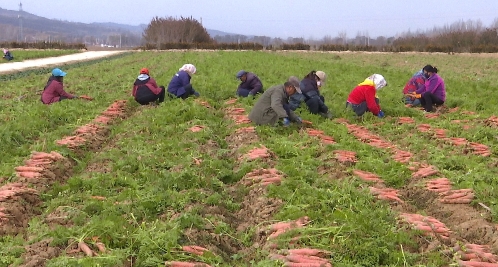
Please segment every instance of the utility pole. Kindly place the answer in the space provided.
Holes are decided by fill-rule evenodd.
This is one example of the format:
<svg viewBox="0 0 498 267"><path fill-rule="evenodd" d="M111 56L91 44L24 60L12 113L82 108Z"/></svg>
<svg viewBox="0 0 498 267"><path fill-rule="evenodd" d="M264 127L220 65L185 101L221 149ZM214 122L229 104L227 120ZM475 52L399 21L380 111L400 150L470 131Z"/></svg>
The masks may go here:
<svg viewBox="0 0 498 267"><path fill-rule="evenodd" d="M22 12L23 12L22 8L22 4L20 1L19 6L19 13L18 17L19 23L19 31L18 42L22 42L23 38L23 19Z"/></svg>

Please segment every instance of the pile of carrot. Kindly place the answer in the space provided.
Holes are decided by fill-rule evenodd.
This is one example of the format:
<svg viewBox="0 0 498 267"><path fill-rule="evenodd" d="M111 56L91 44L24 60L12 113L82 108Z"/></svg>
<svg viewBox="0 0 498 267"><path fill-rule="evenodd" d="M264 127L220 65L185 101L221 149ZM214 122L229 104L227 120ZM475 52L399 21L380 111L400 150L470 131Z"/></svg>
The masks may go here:
<svg viewBox="0 0 498 267"><path fill-rule="evenodd" d="M446 178L438 178L436 179L430 180L426 182L426 189L430 191L441 193L450 191L452 187L452 184L450 180Z"/></svg>
<svg viewBox="0 0 498 267"><path fill-rule="evenodd" d="M441 139L445 139L446 137L446 130L444 129L436 129L434 130L435 134L435 137Z"/></svg>
<svg viewBox="0 0 498 267"><path fill-rule="evenodd" d="M167 261L169 262L165 262L165 266L168 267L210 267L212 266L205 263L197 262L173 261Z"/></svg>
<svg viewBox="0 0 498 267"><path fill-rule="evenodd" d="M191 245L189 246L182 246L182 250L185 252L186 252L197 255L202 256L205 252L209 252L210 251L206 248L199 246L195 245Z"/></svg>
<svg viewBox="0 0 498 267"><path fill-rule="evenodd" d="M125 100L119 100L112 103L102 114L102 115L107 116L113 118L118 117L124 115L126 102L128 102Z"/></svg>
<svg viewBox="0 0 498 267"><path fill-rule="evenodd" d="M417 129L421 132L427 132L431 130L431 126L428 124L419 124L418 126L417 124Z"/></svg>
<svg viewBox="0 0 498 267"><path fill-rule="evenodd" d="M397 149L394 149L394 152L393 159L398 162L403 163L408 163L411 159L413 155L411 152L401 150Z"/></svg>
<svg viewBox="0 0 498 267"><path fill-rule="evenodd" d="M224 103L227 105L231 105L236 103L237 101L237 99L235 98L233 98L228 100Z"/></svg>
<svg viewBox="0 0 498 267"><path fill-rule="evenodd" d="M323 131L319 130L311 129L307 129L306 131L309 136L315 136L321 139L322 143L327 144L334 144L336 143L332 136L325 135Z"/></svg>
<svg viewBox="0 0 498 267"><path fill-rule="evenodd" d="M422 231L427 235L436 235L444 239L448 239L451 232L443 223L436 219L430 216L425 216L418 214L401 213L400 216L403 220L412 225L414 229Z"/></svg>
<svg viewBox="0 0 498 267"><path fill-rule="evenodd" d="M498 117L493 115L494 116L492 116L485 120L485 124L489 126L498 127Z"/></svg>
<svg viewBox="0 0 498 267"><path fill-rule="evenodd" d="M472 142L469 143L469 144L472 150L472 153L476 155L481 155L479 156L487 157L491 155L492 154L488 146L487 146L483 144Z"/></svg>
<svg viewBox="0 0 498 267"><path fill-rule="evenodd" d="M450 113L454 113L458 111L459 109L459 107L454 107L456 108L452 108L447 111Z"/></svg>
<svg viewBox="0 0 498 267"><path fill-rule="evenodd" d="M271 154L269 150L264 146L263 146L259 148L255 148L251 150L246 154L245 153L244 157L249 160L253 160L261 158L270 158L271 156Z"/></svg>
<svg viewBox="0 0 498 267"><path fill-rule="evenodd" d="M227 113L231 115L242 115L246 113L244 112L246 112L244 108L240 108L232 107L227 109Z"/></svg>
<svg viewBox="0 0 498 267"><path fill-rule="evenodd" d="M196 98L195 102L199 103L200 105L205 107L208 108L212 108L212 107L207 101L197 100Z"/></svg>
<svg viewBox="0 0 498 267"><path fill-rule="evenodd" d="M383 180L377 175L376 174L361 170L353 170L353 173L357 176L364 181L368 182L383 183Z"/></svg>
<svg viewBox="0 0 498 267"><path fill-rule="evenodd" d="M464 138L460 138L452 137L451 138L447 138L447 140L451 143L456 146L466 146L468 144L468 140Z"/></svg>
<svg viewBox="0 0 498 267"><path fill-rule="evenodd" d="M205 126L200 125L196 125L188 129L192 132L199 132L205 128Z"/></svg>
<svg viewBox="0 0 498 267"><path fill-rule="evenodd" d="M438 170L434 167L435 166L429 165L428 166L420 168L413 173L412 174L412 178L423 178L428 177L434 175L438 173Z"/></svg>
<svg viewBox="0 0 498 267"><path fill-rule="evenodd" d="M232 120L234 120L236 124L244 124L251 123L251 121L248 117L247 115L234 115L230 116Z"/></svg>
<svg viewBox="0 0 498 267"><path fill-rule="evenodd" d="M236 131L237 134L248 133L255 133L255 127L253 126L249 127L246 127L238 128Z"/></svg>
<svg viewBox="0 0 498 267"><path fill-rule="evenodd" d="M440 114L438 113L429 113L425 114L425 117L430 119L434 118L438 118Z"/></svg>
<svg viewBox="0 0 498 267"><path fill-rule="evenodd" d="M459 246L454 247L452 252L457 254L459 258L458 262L460 267L498 267L498 257L491 253L490 247L486 245L470 244L466 244L463 248Z"/></svg>
<svg viewBox="0 0 498 267"><path fill-rule="evenodd" d="M36 194L37 192L35 189L26 187L24 184L20 183L9 183L0 187L0 202L3 202L7 200L15 198L15 197L24 193L31 193Z"/></svg>
<svg viewBox="0 0 498 267"><path fill-rule="evenodd" d="M452 190L440 193L440 199L439 197L440 202L450 204L467 204L471 203L474 197L474 193L473 193L472 189L459 189L457 190Z"/></svg>
<svg viewBox="0 0 498 267"><path fill-rule="evenodd" d="M331 253L323 250L307 248L300 248L298 249L290 249L283 252L279 254L270 254L270 258L274 260L279 260L283 262L285 267L332 267L332 265L326 257L329 257Z"/></svg>
<svg viewBox="0 0 498 267"><path fill-rule="evenodd" d="M279 185L281 182L283 177L282 176L277 169L259 169L248 173L243 177L242 182L245 186L251 186L257 184L261 184L259 185L266 186L272 184L274 184Z"/></svg>
<svg viewBox="0 0 498 267"><path fill-rule="evenodd" d="M97 124L92 123L88 123L88 124L81 126L77 129L76 129L74 133L77 135L80 134L88 134L93 135L97 134L100 129L101 131L101 126Z"/></svg>
<svg viewBox="0 0 498 267"><path fill-rule="evenodd" d="M108 124L111 120L111 118L107 116L101 115L99 116L93 120L94 122L102 124Z"/></svg>
<svg viewBox="0 0 498 267"><path fill-rule="evenodd" d="M39 152L32 152L30 159L25 161L25 165L16 167L15 169L17 177L29 179L35 179L39 178L43 176L45 171L48 170L51 165L55 162L64 158L62 155L53 151L49 153Z"/></svg>
<svg viewBox="0 0 498 267"><path fill-rule="evenodd" d="M381 148L385 148L390 149L394 147L394 145L388 142L383 140L378 136L374 134L373 134L364 127L353 124L347 124L348 131L354 135L359 139L364 142L374 147Z"/></svg>
<svg viewBox="0 0 498 267"><path fill-rule="evenodd" d="M409 117L399 117L398 119L398 123L401 124L411 124L415 123L415 120L413 118Z"/></svg>
<svg viewBox="0 0 498 267"><path fill-rule="evenodd" d="M334 150L334 155L335 153L336 158L340 163L345 164L353 164L357 162L358 162L356 155L357 153L352 151L340 150Z"/></svg>
<svg viewBox="0 0 498 267"><path fill-rule="evenodd" d="M270 224L268 233L269 233L268 239L273 239L286 232L292 229L302 228L303 227L307 225L310 221L309 217L305 216L302 217L297 219L293 221L287 222L279 222L271 225Z"/></svg>
<svg viewBox="0 0 498 267"><path fill-rule="evenodd" d="M55 142L59 145L64 145L68 147L69 148L76 148L84 145L87 141L87 139L83 137L78 135L73 135L75 136L67 136Z"/></svg>
<svg viewBox="0 0 498 267"><path fill-rule="evenodd" d="M383 188L369 187L371 193L379 199L383 200L394 201L401 203L404 203L404 201L399 198L399 195L398 190L390 188Z"/></svg>

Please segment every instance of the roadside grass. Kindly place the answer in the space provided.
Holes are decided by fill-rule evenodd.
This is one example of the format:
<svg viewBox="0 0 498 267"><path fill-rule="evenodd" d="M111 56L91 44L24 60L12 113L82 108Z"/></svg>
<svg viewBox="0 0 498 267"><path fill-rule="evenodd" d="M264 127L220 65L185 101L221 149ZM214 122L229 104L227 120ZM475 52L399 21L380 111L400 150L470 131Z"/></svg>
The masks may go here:
<svg viewBox="0 0 498 267"><path fill-rule="evenodd" d="M259 162L239 162L231 156L225 137L235 131L234 126L222 116L223 101L233 96L238 83L234 74L241 69L254 72L262 79L265 88L282 83L292 74L301 78L313 69L326 71L328 78L323 94L335 117L345 117L413 153L417 159L426 159L460 187L472 187L477 193L477 201L490 204L496 219L496 184L492 178L496 168L487 168L493 159L459 154L458 148L439 144L424 133L420 133L411 125L400 125L388 118L378 125L379 120L369 114L359 122L344 106L349 91L371 73L384 74L390 85L379 92L383 109L389 117L412 116L419 123L429 123L435 127L448 129L448 136L462 137L494 147L496 143L495 130L481 125L476 126L479 131L466 131L451 123L452 119L475 118L471 115L447 114L447 118L426 120L418 110L405 108L401 100L401 90L408 77L431 58L420 56L420 63L398 64L390 63L403 58L401 54L362 54L358 56L320 53L248 52L228 51L202 52L146 52L134 53L114 60L72 69L65 80L68 92L95 96L94 102L66 101L46 107L40 103L36 90L42 89L48 75L34 74L22 79L5 82L4 91L17 94L21 88L29 95L21 100L0 99L2 140L0 176L12 177L13 168L21 163L32 150L61 150L78 162L67 184L57 185L43 195L42 215L31 221L26 235L29 239L9 236L0 237L0 265L20 264L25 245L52 238L52 246L67 248L80 239L92 243L91 237L98 236L108 249L107 253L97 257L82 257L64 254L47 262L47 266L121 266L128 260L133 260L135 266L162 266L167 260L196 260L219 266L282 266L268 258L268 251L261 249L255 251L249 264L243 254L194 256L181 252L180 246L188 244L206 245L214 242L205 238L189 239L188 234L193 229L214 229L215 233L243 246L250 247L256 226L240 234L217 214L206 213L209 207L220 207L232 213L240 209L240 204L227 188L233 185L252 169L265 166ZM417 233L400 229L388 204L371 196L366 185L350 174L353 168L377 173L390 187L401 188L411 176L407 167L391 160L390 154L362 143L348 133L345 126L310 114L301 107L299 114L336 140L337 144L322 146L319 140L308 137L293 126L289 128L256 127L260 142L276 154L275 167L287 175L282 184L268 187L268 195L282 199L284 204L273 218L280 220L294 219L306 215L312 219L310 226L299 231L303 245L333 251L333 266L441 266L449 263L440 253L419 253L416 244ZM56 146L54 142L92 119L115 99L130 99L131 86L140 68L147 66L159 85L166 85L183 63L194 63L199 71L192 80L194 87L214 109L207 109L192 101L169 100L157 107L140 107L132 101L129 105L134 111L129 118L111 127L111 135L98 153L89 150L81 156ZM493 77L482 77L469 93L457 73L443 75L443 67L437 65L444 55L438 55L433 58L450 88L463 88L450 91L448 105L477 112L482 116L497 114L492 104L479 111L480 97L494 92ZM335 161L333 152L337 149L356 151L359 162L352 166L343 166ZM452 56L460 74L478 60ZM62 224L55 224L46 219L55 213L62 213L66 221ZM256 99L242 99L238 102L249 113ZM191 133L188 129L197 124L207 126L201 132ZM290 234L278 238L280 243L289 244ZM316 171L323 166L330 172L322 175ZM104 200L93 199L92 196L103 196ZM407 131L412 135L411 140L406 138ZM410 56L405 61L419 60ZM194 159L202 160L198 166Z"/></svg>
<svg viewBox="0 0 498 267"><path fill-rule="evenodd" d="M3 59L0 60L0 63L17 62L32 59L34 59L52 57L67 55L72 54L79 53L82 51L78 50L59 50L55 49L51 50L50 49L44 50L29 50L13 49L15 50L10 50L12 54L14 57L14 59L10 61Z"/></svg>

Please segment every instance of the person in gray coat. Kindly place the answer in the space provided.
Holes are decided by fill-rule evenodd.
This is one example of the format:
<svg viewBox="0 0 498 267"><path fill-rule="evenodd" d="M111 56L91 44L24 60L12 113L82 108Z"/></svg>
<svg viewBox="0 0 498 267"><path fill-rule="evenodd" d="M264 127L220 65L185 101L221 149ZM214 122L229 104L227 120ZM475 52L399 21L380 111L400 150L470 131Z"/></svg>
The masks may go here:
<svg viewBox="0 0 498 267"><path fill-rule="evenodd" d="M301 93L299 85L299 78L292 76L282 85L277 85L269 88L261 95L251 111L248 118L257 125L268 125L277 126L279 121L281 121L284 127L289 126L291 122L302 123L301 118L296 115L290 108L288 100L290 96L296 93Z"/></svg>

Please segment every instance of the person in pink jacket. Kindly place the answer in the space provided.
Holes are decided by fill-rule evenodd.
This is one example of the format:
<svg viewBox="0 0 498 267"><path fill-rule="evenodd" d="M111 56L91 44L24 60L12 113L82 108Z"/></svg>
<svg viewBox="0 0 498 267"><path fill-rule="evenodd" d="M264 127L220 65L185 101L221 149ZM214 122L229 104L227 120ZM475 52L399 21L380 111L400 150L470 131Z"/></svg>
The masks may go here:
<svg viewBox="0 0 498 267"><path fill-rule="evenodd" d="M49 105L53 103L61 101L65 99L71 99L78 98L78 96L67 93L64 89L63 82L64 77L67 73L58 68L52 69L52 74L47 83L43 91L41 96L41 100L44 104Z"/></svg>

